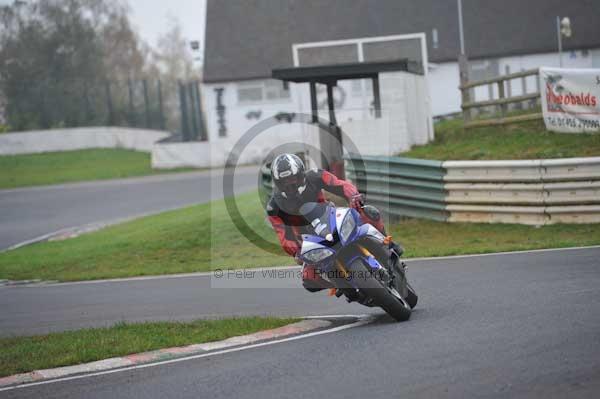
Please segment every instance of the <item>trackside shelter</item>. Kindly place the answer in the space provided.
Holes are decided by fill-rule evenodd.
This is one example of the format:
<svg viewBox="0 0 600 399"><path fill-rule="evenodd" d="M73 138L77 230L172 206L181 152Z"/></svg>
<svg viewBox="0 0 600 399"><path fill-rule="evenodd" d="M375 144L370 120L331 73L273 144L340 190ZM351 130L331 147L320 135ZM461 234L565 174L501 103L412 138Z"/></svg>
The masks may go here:
<svg viewBox="0 0 600 399"><path fill-rule="evenodd" d="M312 160L319 162L321 166L341 175L341 161L344 152L359 153L365 155L391 155L407 149L416 144L424 144L433 138L425 74L421 64L404 59L395 61L375 62L361 62L331 65L323 65L274 69L271 76L287 84L291 83L304 85L309 94L309 110L314 128L304 126L303 137L308 146L306 152ZM370 88L368 100L354 109L337 110L335 90L342 81L368 82ZM317 94L319 87L326 95L325 110L320 104ZM319 126L319 122L325 118L328 122L328 129ZM314 147L320 150L321 154L310 154Z"/></svg>

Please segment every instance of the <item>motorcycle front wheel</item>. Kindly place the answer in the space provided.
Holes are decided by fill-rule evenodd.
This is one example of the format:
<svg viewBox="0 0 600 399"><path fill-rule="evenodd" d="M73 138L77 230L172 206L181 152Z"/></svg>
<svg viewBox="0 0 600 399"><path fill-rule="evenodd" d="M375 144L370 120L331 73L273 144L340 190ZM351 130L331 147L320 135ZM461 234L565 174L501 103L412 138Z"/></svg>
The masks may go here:
<svg viewBox="0 0 600 399"><path fill-rule="evenodd" d="M393 318L399 322L409 320L411 313L411 305L396 288L392 287L386 282L381 279L381 275L374 271L367 265L362 257L355 257L345 266L352 279L348 283L357 288L365 295L373 300L376 305L380 307ZM379 243L370 240L366 240L358 244L364 246L370 251L380 264L387 268L388 265L382 262L391 262L390 256Z"/></svg>

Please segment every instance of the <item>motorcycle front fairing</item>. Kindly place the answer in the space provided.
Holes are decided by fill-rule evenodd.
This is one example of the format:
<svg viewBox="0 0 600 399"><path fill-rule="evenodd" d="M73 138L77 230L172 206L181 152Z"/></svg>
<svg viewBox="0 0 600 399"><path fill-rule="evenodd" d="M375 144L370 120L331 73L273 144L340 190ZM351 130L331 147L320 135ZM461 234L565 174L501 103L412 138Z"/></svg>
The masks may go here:
<svg viewBox="0 0 600 399"><path fill-rule="evenodd" d="M399 257L384 259L391 254L383 234L372 225L367 223L362 224L360 215L356 210L347 208L336 208L331 205L318 204L311 207L310 212L302 213L316 234L304 234L301 257L306 264L315 265L320 272L323 279L332 283L337 297L345 295L348 302L357 302L368 307L379 306L397 321L407 321L411 313L419 298L407 282L403 267L399 262Z"/></svg>
<svg viewBox="0 0 600 399"><path fill-rule="evenodd" d="M368 236L382 243L385 238L372 224L362 224L360 216L356 210L349 208L336 208L331 205L327 205L319 217L309 220L314 230L319 235L303 235L303 243L301 251L301 257L306 263L315 265L324 272L329 272L337 269L335 262L337 254L339 250L352 244L363 237ZM361 252L351 259L351 262L359 258L374 271L382 268L381 264L368 252ZM312 211L313 215L309 219L314 217L315 208L313 206Z"/></svg>
<svg viewBox="0 0 600 399"><path fill-rule="evenodd" d="M304 214L310 224L315 235L306 234L302 235L303 241L300 255L303 261L309 264L317 265L322 269L326 269L332 265L337 251L334 247L336 243L335 235L337 234L335 220L335 208L331 206L323 204L307 204L310 211Z"/></svg>

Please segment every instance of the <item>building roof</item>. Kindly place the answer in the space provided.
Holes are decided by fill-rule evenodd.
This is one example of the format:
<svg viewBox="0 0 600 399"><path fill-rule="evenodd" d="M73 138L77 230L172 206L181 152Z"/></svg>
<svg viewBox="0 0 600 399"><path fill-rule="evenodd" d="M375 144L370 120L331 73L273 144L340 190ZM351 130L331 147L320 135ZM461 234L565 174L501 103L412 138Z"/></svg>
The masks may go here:
<svg viewBox="0 0 600 399"><path fill-rule="evenodd" d="M292 45L298 43L415 33L424 32L427 36L430 62L455 61L459 52L457 2L449 0L207 0L204 82L216 82L270 77L272 69L293 67ZM556 50L556 15L570 16L574 36L563 41L564 49L600 48L600 0L463 0L463 10L466 50L470 59L490 58L511 55L551 52ZM432 41L433 28L438 31L438 47L434 48Z"/></svg>

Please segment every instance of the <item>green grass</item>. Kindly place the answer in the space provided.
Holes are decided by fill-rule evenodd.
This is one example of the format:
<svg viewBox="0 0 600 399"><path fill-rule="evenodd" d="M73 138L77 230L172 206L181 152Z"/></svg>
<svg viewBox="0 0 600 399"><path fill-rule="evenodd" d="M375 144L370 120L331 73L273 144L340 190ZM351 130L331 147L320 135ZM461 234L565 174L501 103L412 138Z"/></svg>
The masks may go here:
<svg viewBox="0 0 600 399"><path fill-rule="evenodd" d="M258 249L235 229L222 200L213 203L194 206L139 219L65 241L43 243L0 254L0 278L18 280L35 278L66 281L205 271L218 267L239 268L243 267L284 265L291 263L288 256L276 256ZM245 194L237 199L241 211L255 231L275 242L276 238L272 230L265 222L264 212L259 204L258 194Z"/></svg>
<svg viewBox="0 0 600 399"><path fill-rule="evenodd" d="M600 134L570 134L550 132L546 130L542 121L538 121L501 126L487 127L464 130L462 120L450 120L437 123L435 127L435 140L429 144L415 147L411 150L400 155L402 156L438 160L499 160L560 158L600 156Z"/></svg>
<svg viewBox="0 0 600 399"><path fill-rule="evenodd" d="M143 218L65 241L42 243L0 254L0 279L22 280L35 279L69 281L206 271L222 268L240 268L288 265L293 264L292 259L281 251L279 256L257 248L236 229L229 217L223 200ZM536 228L521 225L446 223L415 219L409 219L387 227L393 236L406 247L408 257L436 256L592 245L600 244L600 225L555 225ZM237 202L242 216L258 234L272 242L276 242L275 234L267 224L256 192L238 197Z"/></svg>
<svg viewBox="0 0 600 399"><path fill-rule="evenodd" d="M120 356L166 348L217 341L233 337L279 327L299 321L291 318L250 317L218 320L202 320L191 322L154 322L135 324L120 323L112 327L71 331L40 336L0 338L0 377L44 369L85 363Z"/></svg>
<svg viewBox="0 0 600 399"><path fill-rule="evenodd" d="M406 257L427 257L516 251L537 249L574 247L596 245L600 244L600 224L574 225L561 224L537 227L513 224L448 223L417 219L409 219L391 226L390 233L406 247Z"/></svg>
<svg viewBox="0 0 600 399"><path fill-rule="evenodd" d="M84 181L130 177L185 170L191 169L167 170L158 171L151 168L151 156L147 153L121 149L92 149L86 150L27 155L0 156L0 189Z"/></svg>

